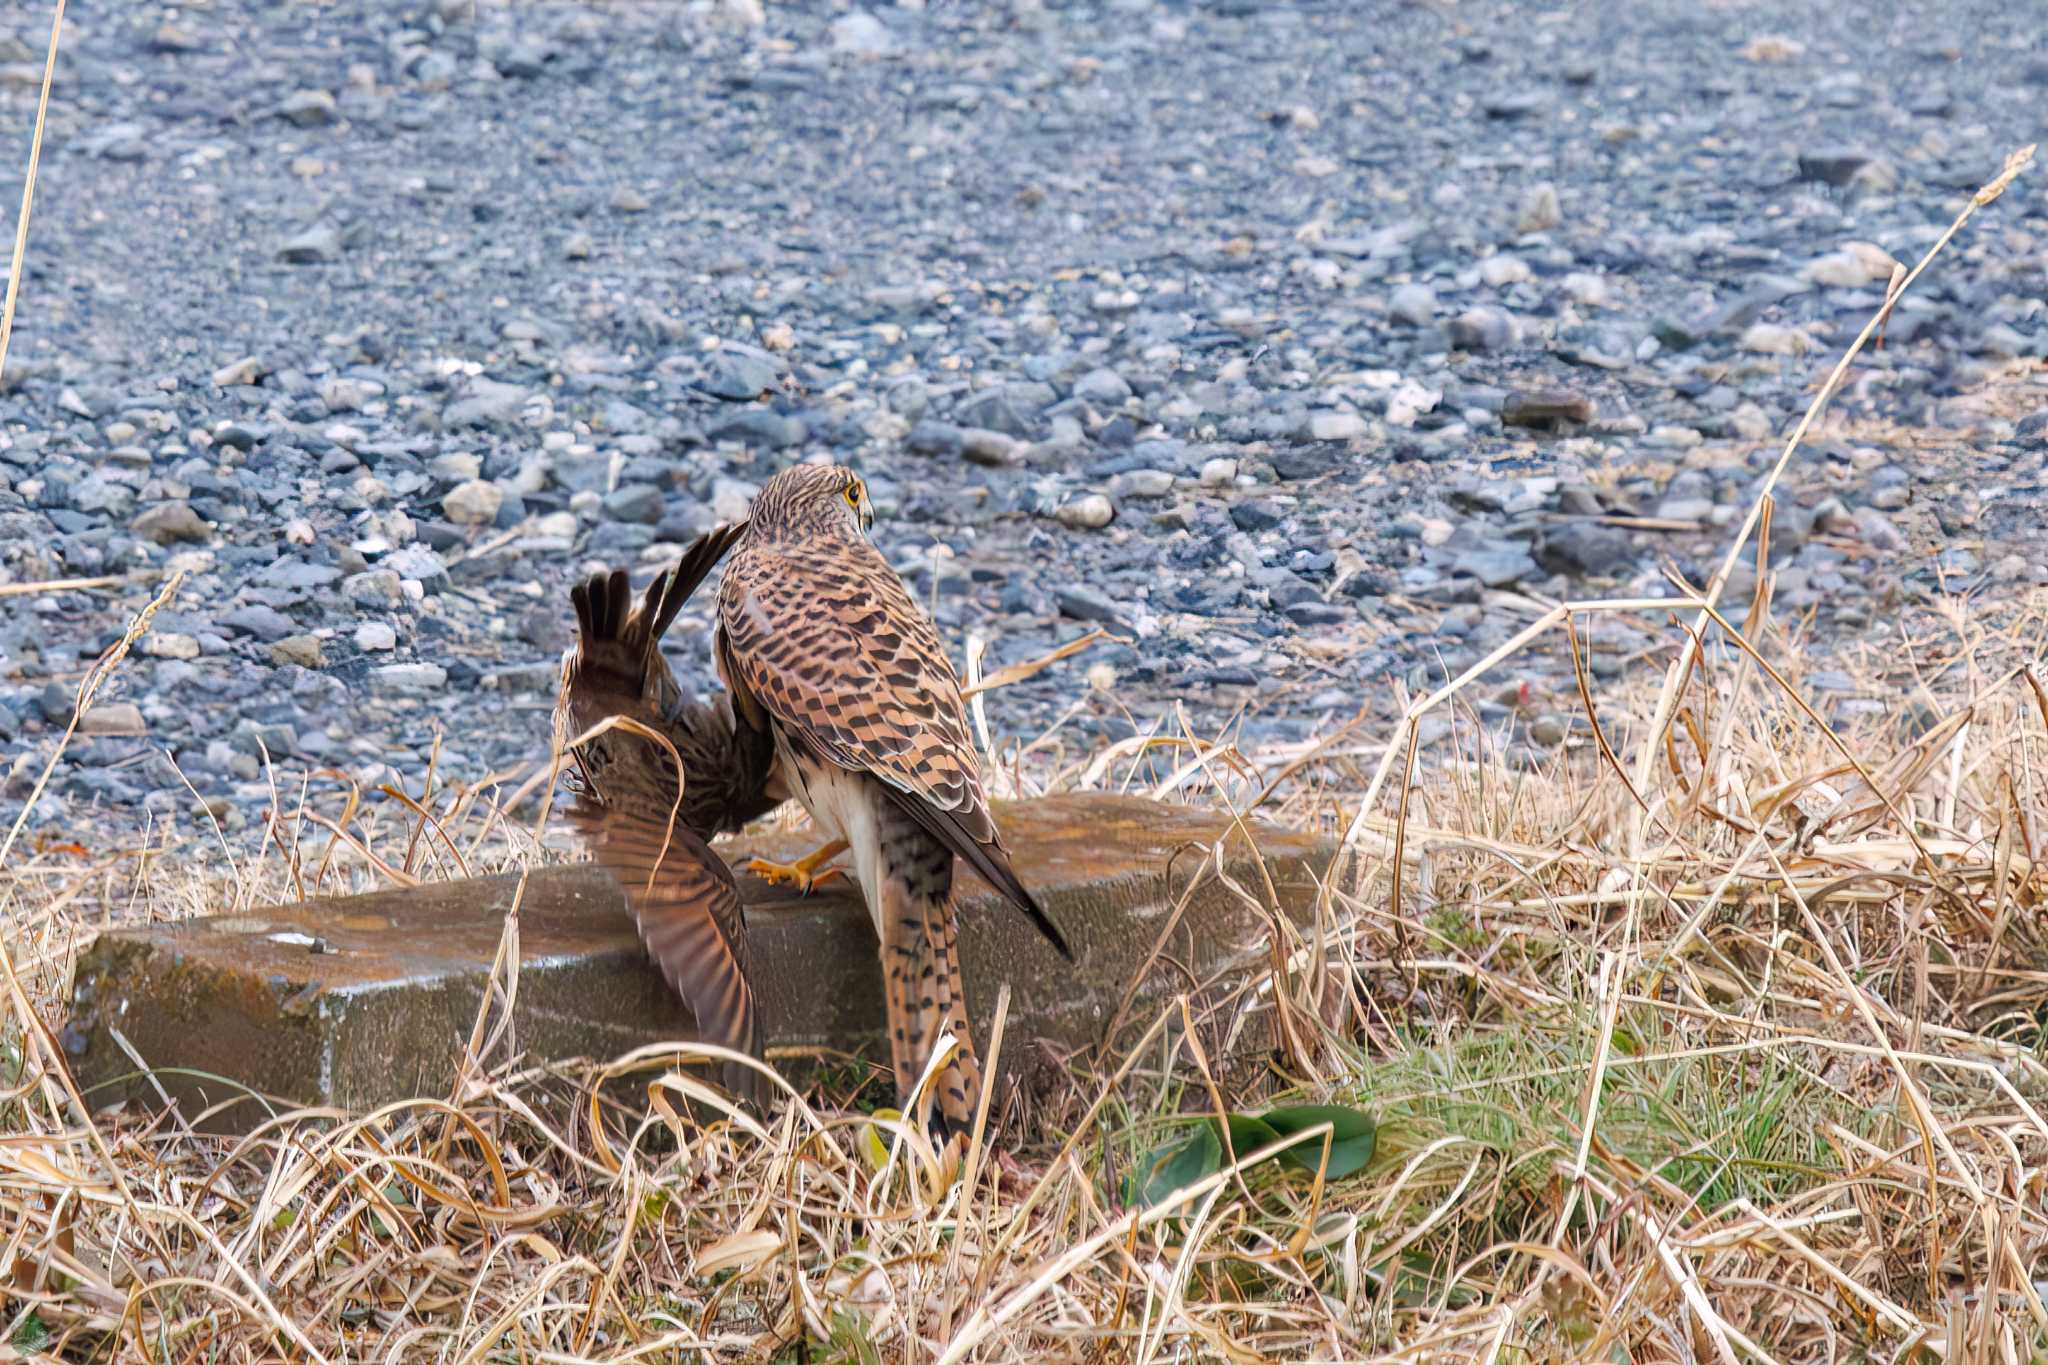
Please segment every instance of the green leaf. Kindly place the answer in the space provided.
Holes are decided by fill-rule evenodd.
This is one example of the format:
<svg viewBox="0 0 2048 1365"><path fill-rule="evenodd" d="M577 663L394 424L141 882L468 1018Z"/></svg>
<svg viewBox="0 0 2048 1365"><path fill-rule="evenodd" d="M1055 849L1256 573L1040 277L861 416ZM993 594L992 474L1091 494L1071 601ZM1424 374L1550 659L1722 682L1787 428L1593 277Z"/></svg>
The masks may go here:
<svg viewBox="0 0 2048 1365"><path fill-rule="evenodd" d="M1258 1118L1279 1136L1289 1136L1328 1121L1332 1128L1330 1152L1325 1174L1327 1179L1342 1179L1364 1168L1370 1161L1376 1146L1376 1125L1373 1119L1360 1111L1342 1106L1292 1106L1270 1109ZM1281 1158L1299 1169L1312 1172L1322 1165L1322 1144L1312 1137L1281 1153Z"/></svg>
<svg viewBox="0 0 2048 1365"><path fill-rule="evenodd" d="M1269 1124L1262 1117L1235 1113L1231 1113L1226 1116L1229 1127L1231 1150L1240 1158L1252 1151L1278 1140L1284 1135Z"/></svg>
<svg viewBox="0 0 2048 1365"><path fill-rule="evenodd" d="M1229 1149L1239 1160L1254 1151L1326 1122L1331 1126L1328 1166L1323 1165L1323 1142L1313 1137L1279 1152L1279 1159L1295 1169L1312 1173L1322 1168L1330 1180L1347 1177L1366 1167L1375 1151L1376 1127L1374 1120L1360 1111L1340 1106L1293 1106L1273 1109L1259 1115L1227 1114ZM1221 1129L1214 1119L1203 1122L1188 1139L1156 1149L1123 1183L1123 1205L1152 1208L1178 1191L1222 1169L1225 1160Z"/></svg>
<svg viewBox="0 0 2048 1365"><path fill-rule="evenodd" d="M21 1321L12 1338L12 1346L31 1355L40 1351L52 1338L46 1326L34 1312L30 1311Z"/></svg>
<svg viewBox="0 0 2048 1365"><path fill-rule="evenodd" d="M1156 1149L1125 1182L1124 1203L1149 1209L1164 1201L1177 1191L1198 1182L1222 1167L1222 1147L1214 1126L1205 1122L1189 1137L1180 1143Z"/></svg>

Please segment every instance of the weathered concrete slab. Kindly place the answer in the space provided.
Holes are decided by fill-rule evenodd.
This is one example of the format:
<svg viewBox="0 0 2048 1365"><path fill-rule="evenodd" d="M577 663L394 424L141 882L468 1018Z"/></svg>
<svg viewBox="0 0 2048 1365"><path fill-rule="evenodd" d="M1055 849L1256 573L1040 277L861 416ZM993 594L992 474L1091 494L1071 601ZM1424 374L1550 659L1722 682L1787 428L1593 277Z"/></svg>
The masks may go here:
<svg viewBox="0 0 2048 1365"><path fill-rule="evenodd" d="M446 1093L473 1022L518 878L509 875L109 931L79 960L68 1044L95 1105L126 1096L159 1105L113 1032L147 1061L188 1117L244 1086L288 1102L364 1108L411 1095ZM1095 1044L1209 847L1226 838L1226 862L1241 887L1262 887L1250 844L1225 819L1133 799L1081 795L1014 804L997 810L1017 870L1066 933L1079 959L1070 966L963 864L960 949L981 1042L1003 980L1014 990L1005 1061L1014 1064L1032 1038L1079 1048ZM615 886L588 865L550 868L532 874L521 909L522 962L515 1019L518 1044L535 1058L612 1057L641 1044L692 1037L692 1020L645 958ZM838 883L805 900L742 875L769 1043L881 1052L881 977L871 924L856 892ZM1181 965L1154 966L1146 994L1186 989L1185 966L1201 971L1258 938L1262 918L1213 878L1193 895L1166 955ZM1257 825L1257 844L1289 915L1305 917L1334 846L1324 838ZM812 843L806 833L721 844L726 855L796 856ZM244 1104L220 1127L247 1127L261 1112Z"/></svg>

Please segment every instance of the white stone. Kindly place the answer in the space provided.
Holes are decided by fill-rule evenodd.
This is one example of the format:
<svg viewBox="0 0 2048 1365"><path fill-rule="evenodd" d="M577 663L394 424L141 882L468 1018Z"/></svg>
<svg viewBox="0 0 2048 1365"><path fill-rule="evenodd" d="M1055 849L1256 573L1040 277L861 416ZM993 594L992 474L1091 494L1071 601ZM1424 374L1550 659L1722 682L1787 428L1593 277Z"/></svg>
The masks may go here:
<svg viewBox="0 0 2048 1365"><path fill-rule="evenodd" d="M713 514L720 522L735 522L745 519L759 487L751 483L727 478L716 478L713 483L711 504Z"/></svg>
<svg viewBox="0 0 2048 1365"><path fill-rule="evenodd" d="M1556 186L1546 182L1532 187L1524 197L1517 220L1517 229L1523 233L1537 233L1551 230L1562 224L1561 206Z"/></svg>
<svg viewBox="0 0 2048 1365"><path fill-rule="evenodd" d="M479 526L493 524L503 501L503 491L492 482L480 479L471 479L450 490L441 501L444 512L452 524L468 526Z"/></svg>
<svg viewBox="0 0 2048 1365"><path fill-rule="evenodd" d="M381 692L404 693L421 693L436 690L446 685L447 671L439 665L430 663L398 663L381 666L372 670L370 675L374 689Z"/></svg>
<svg viewBox="0 0 2048 1365"><path fill-rule="evenodd" d="M1364 437L1369 432L1369 425L1364 417L1356 413L1339 411L1321 411L1311 415L1309 426L1311 439L1326 442L1340 442Z"/></svg>
<svg viewBox="0 0 2048 1365"><path fill-rule="evenodd" d="M1411 427L1420 415L1433 411L1442 399L1441 391L1427 388L1411 380L1402 382L1389 396L1385 412L1386 420L1390 425L1405 428Z"/></svg>
<svg viewBox="0 0 2048 1365"><path fill-rule="evenodd" d="M1796 328L1766 323L1755 323L1743 332L1738 344L1742 350L1754 353L1799 356L1806 354L1812 348L1812 339L1808 334Z"/></svg>
<svg viewBox="0 0 2048 1365"><path fill-rule="evenodd" d="M1055 516L1060 523L1072 529L1100 529L1110 524L1116 516L1115 505L1108 496L1097 493L1088 493L1070 500L1057 509Z"/></svg>
<svg viewBox="0 0 2048 1365"><path fill-rule="evenodd" d="M1482 280L1491 287L1500 288L1533 280L1533 272L1526 262L1513 255L1498 254L1482 260L1479 267Z"/></svg>
<svg viewBox="0 0 2048 1365"><path fill-rule="evenodd" d="M855 10L834 21L831 26L831 43L835 50L858 56L872 57L885 55L894 49L895 42L886 25L865 10Z"/></svg>
<svg viewBox="0 0 2048 1365"><path fill-rule="evenodd" d="M157 632L153 631L143 637L139 644L140 652L152 657L182 660L190 660L199 657L201 652L198 640L193 635L171 632Z"/></svg>

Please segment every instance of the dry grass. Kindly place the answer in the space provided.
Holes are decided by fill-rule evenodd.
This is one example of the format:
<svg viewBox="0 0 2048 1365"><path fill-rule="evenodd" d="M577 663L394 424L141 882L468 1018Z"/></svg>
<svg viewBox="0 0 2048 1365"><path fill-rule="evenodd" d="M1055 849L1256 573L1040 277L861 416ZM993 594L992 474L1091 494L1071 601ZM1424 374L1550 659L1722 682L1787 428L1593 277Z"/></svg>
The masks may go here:
<svg viewBox="0 0 2048 1365"><path fill-rule="evenodd" d="M533 863L550 856L512 816L541 803L533 786L427 775L420 794L364 793L331 776L279 796L258 848L171 825L136 831L142 847L99 852L22 842L26 808L0 847L0 1287L0 1360L1116 1359L2037 1359L2048 1352L2048 922L2048 690L2040 667L2044 601L1945 601L1902 622L1897 653L1856 665L1859 706L1821 710L1809 652L1770 617L1767 550L1739 626L1718 604L1739 540L1712 584L1669 601L1559 605L1514 642L1627 652L1633 681L1597 693L1579 672L1580 737L1536 765L1504 748L1465 705L1502 653L1372 732L1363 721L1302 752L1251 755L1164 724L1147 741L1069 757L1056 733L997 755L1013 790L1131 789L1341 830L1344 850L1308 929L1275 921L1234 1004L1273 1015L1286 1046L1261 1087L1363 1105L1382 1119L1381 1153L1362 1176L1325 1186L1263 1168L1224 1171L1149 1212L1118 1207L1119 1178L1214 1090L1203 1029L1172 1007L1072 1064L1074 1103L1034 1116L1043 1134L1014 1167L973 1149L962 1173L943 1169L918 1132L892 1129L876 1163L852 1095L825 1086L757 1123L672 1066L681 1053L536 1068L514 1051L503 1020L518 983L517 914L453 1090L364 1113L288 1112L234 1143L193 1135L177 1113L94 1112L69 1075L60 1039L70 961L103 924ZM652 1077L630 1105L595 1084L623 1068ZM116 670L127 641L89 675L80 704ZM1448 713L1456 723L1424 745L1423 723Z"/></svg>
<svg viewBox="0 0 2048 1365"><path fill-rule="evenodd" d="M532 863L549 856L499 805L507 784L443 786L406 798L330 786L289 802L262 849L234 860L201 832L162 827L143 851L15 853L0 879L11 1024L0 1040L0 1265L12 1292L0 1339L65 1360L798 1358L864 1360L1460 1357L2032 1360L2048 1347L2039 1281L2048 1280L2048 921L2048 699L2038 666L2046 602L1940 605L1856 694L1887 703L1816 717L1801 651L1764 618L1705 640L1646 773L1623 780L1606 756L1639 752L1665 693L1653 676L1601 695L1582 737L1542 767L1520 762L1469 715L1417 756L1404 803L1361 798L1409 745L1338 736L1320 755L1246 755L1183 735L1106 762L1013 764L1022 782L1248 806L1286 768L1265 813L1349 830L1318 926L1276 933L1236 1003L1285 1015L1289 1049L1260 1087L1362 1105L1381 1117L1381 1153L1363 1175L1319 1189L1302 1176L1225 1173L1146 1214L1117 1207L1118 1183L1183 1110L1208 1108L1206 1028L1187 1029L1177 1008L1133 1023L1110 1052L1073 1061L1074 1097L1010 1171L976 1153L968 1179L950 1179L916 1133L892 1132L888 1165L870 1162L851 1088L824 1086L764 1125L722 1108L661 1054L622 1060L649 1078L636 1103L590 1098L607 1064L538 1067L510 1052L499 1023L516 982L516 930L455 1090L360 1114L289 1112L239 1143L193 1136L176 1114L98 1113L71 1088L59 1043L67 962L99 923Z"/></svg>

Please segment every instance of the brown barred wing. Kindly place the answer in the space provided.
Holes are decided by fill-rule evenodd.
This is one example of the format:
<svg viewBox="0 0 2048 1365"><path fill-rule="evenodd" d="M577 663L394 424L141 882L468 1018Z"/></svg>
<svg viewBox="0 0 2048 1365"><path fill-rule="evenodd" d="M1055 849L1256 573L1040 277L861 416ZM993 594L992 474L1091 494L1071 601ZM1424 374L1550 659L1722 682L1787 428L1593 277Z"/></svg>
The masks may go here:
<svg viewBox="0 0 2048 1365"><path fill-rule="evenodd" d="M1010 868L990 812L958 683L932 623L882 556L867 543L830 539L809 543L742 544L729 562L720 593L720 656L735 694L769 712L790 743L820 759L880 779L897 803L1033 918L1062 954L1072 957L1063 938Z"/></svg>
<svg viewBox="0 0 2048 1365"><path fill-rule="evenodd" d="M597 863L618 880L641 937L654 961L693 1015L702 1038L758 1057L760 1040L743 912L735 880L722 857L678 821L671 830L665 810L654 816L579 802L568 811L569 823L580 833ZM725 1071L729 1088L758 1098L757 1072L732 1063Z"/></svg>

